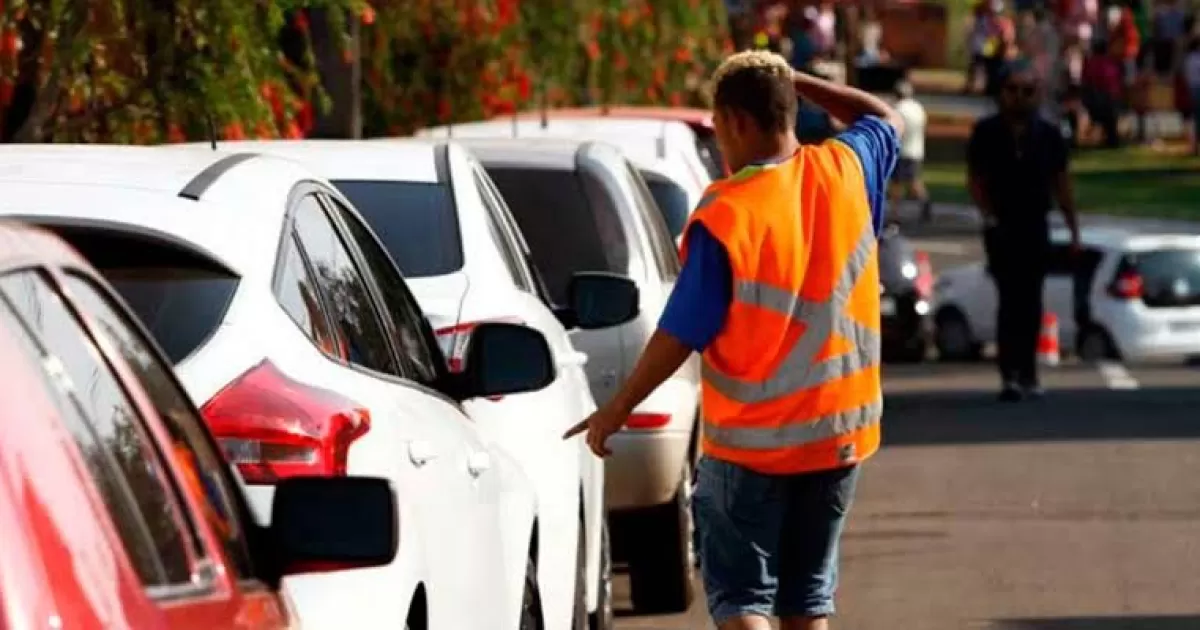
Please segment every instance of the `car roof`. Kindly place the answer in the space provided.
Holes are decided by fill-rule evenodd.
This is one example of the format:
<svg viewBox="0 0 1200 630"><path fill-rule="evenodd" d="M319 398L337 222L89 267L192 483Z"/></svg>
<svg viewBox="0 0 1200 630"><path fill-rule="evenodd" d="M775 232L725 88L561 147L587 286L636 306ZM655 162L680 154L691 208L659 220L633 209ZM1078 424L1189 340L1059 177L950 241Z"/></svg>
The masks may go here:
<svg viewBox="0 0 1200 630"><path fill-rule="evenodd" d="M392 139L387 143L356 140L278 140L221 142L218 147L226 151L262 153L297 161L326 179L345 179L434 183L439 181L434 152L446 141L406 138Z"/></svg>
<svg viewBox="0 0 1200 630"><path fill-rule="evenodd" d="M1143 251L1155 249L1176 247L1200 249L1200 235L1179 233L1161 233L1141 232L1119 227L1099 226L1085 226L1080 229L1080 240L1086 246L1118 251ZM1051 242L1064 243L1069 241L1069 231L1063 226L1055 226L1051 232Z"/></svg>
<svg viewBox="0 0 1200 630"><path fill-rule="evenodd" d="M695 134L686 124L673 120L626 118L596 116L588 118L550 118L545 126L538 119L506 119L472 122L426 128L417 133L421 137L444 138L491 137L563 137L602 140L621 145L632 143L642 145L658 141L667 142L673 139L683 142L691 142Z"/></svg>
<svg viewBox="0 0 1200 630"><path fill-rule="evenodd" d="M546 115L551 118L636 118L679 121L693 127L712 128L712 116L709 110L698 108L621 105L619 106L600 106L552 109L546 111ZM518 116L524 119L541 119L542 111L523 111ZM496 117L497 121L505 117Z"/></svg>
<svg viewBox="0 0 1200 630"><path fill-rule="evenodd" d="M287 206L287 198L296 183L312 176L298 164L269 156L231 153L184 147L75 147L32 147L28 150L10 151L0 145L0 214L48 224L100 225L163 238L181 239L232 270L244 274L264 270L271 265ZM184 196L189 190L197 193L194 198ZM218 167L224 172L213 177Z"/></svg>
<svg viewBox="0 0 1200 630"><path fill-rule="evenodd" d="M537 138L533 139L521 138L492 137L480 138L456 139L484 165L516 165L536 167L541 169L574 170L579 152L597 149L600 143L578 139L556 138Z"/></svg>

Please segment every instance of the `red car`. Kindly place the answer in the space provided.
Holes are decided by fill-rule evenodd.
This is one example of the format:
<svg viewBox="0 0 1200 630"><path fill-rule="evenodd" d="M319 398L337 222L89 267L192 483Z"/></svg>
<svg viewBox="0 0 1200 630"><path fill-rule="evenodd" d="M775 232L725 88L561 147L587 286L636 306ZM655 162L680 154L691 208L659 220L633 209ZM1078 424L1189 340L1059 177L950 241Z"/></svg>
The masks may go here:
<svg viewBox="0 0 1200 630"><path fill-rule="evenodd" d="M688 125L696 135L698 144L697 149L711 177L715 181L730 174L722 156L715 135L711 112L700 108L613 105L606 108L598 106L590 107L551 109L545 113L549 118L588 118L602 116L609 116L617 118L628 118L678 121ZM519 114L520 119L536 119L543 114L539 111L530 111Z"/></svg>
<svg viewBox="0 0 1200 630"><path fill-rule="evenodd" d="M0 370L4 391L0 398L0 500L0 627L9 630L217 629L292 628L288 604L278 591L281 578L291 573L382 565L395 556L397 541L395 498L386 480L365 478L297 478L278 486L270 527L257 526L249 511L240 484L157 348L103 280L60 240L44 231L0 222Z"/></svg>

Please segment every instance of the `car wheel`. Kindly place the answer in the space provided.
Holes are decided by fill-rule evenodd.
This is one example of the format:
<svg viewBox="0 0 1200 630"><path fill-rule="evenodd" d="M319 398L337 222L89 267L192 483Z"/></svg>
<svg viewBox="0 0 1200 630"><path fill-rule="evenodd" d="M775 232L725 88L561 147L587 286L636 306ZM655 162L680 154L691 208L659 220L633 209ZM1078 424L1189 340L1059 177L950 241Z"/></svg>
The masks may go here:
<svg viewBox="0 0 1200 630"><path fill-rule="evenodd" d="M935 337L935 344L940 361L966 361L979 359L980 353L980 344L975 340L965 317L958 310L947 310L939 313L936 320Z"/></svg>
<svg viewBox="0 0 1200 630"><path fill-rule="evenodd" d="M519 630L544 630L544 623L540 598L540 593L536 577L536 566L531 557L528 561L524 581L524 589L520 620Z"/></svg>
<svg viewBox="0 0 1200 630"><path fill-rule="evenodd" d="M1077 353L1080 360L1087 362L1094 362L1118 358L1115 346L1107 332L1098 326L1090 326L1082 332L1077 344Z"/></svg>
<svg viewBox="0 0 1200 630"><path fill-rule="evenodd" d="M602 525L602 533L600 556L598 587L598 600L596 610L589 615L588 624L589 630L612 630L615 623L612 596L612 561L610 541L607 520L605 519Z"/></svg>
<svg viewBox="0 0 1200 630"><path fill-rule="evenodd" d="M686 462L673 501L643 510L629 529L634 532L629 561L630 588L633 607L639 613L650 614L684 612L689 608L693 597L692 571L693 563L690 503L691 497L691 462Z"/></svg>

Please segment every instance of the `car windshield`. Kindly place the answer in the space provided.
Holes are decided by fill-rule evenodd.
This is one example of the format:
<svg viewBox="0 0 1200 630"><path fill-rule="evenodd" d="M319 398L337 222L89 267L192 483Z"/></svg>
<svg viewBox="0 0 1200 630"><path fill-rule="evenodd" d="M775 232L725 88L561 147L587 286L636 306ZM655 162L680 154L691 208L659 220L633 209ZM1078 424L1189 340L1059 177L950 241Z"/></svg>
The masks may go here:
<svg viewBox="0 0 1200 630"><path fill-rule="evenodd" d="M672 181L659 178L651 174L644 174L648 187L662 214L672 238L676 238L681 234L690 214L690 209L686 192L683 188Z"/></svg>
<svg viewBox="0 0 1200 630"><path fill-rule="evenodd" d="M457 217L450 188L437 183L384 181L334 180L333 184L344 194L359 211L379 237L405 276L415 278L443 275L460 270L463 265L463 254Z"/></svg>
<svg viewBox="0 0 1200 630"><path fill-rule="evenodd" d="M74 229L57 230L71 244L105 277L130 306L174 364L178 364L189 356L214 333L222 321L239 283L238 277L207 257L182 245L142 236L110 231Z"/></svg>
<svg viewBox="0 0 1200 630"><path fill-rule="evenodd" d="M1131 255L1130 260L1141 275L1143 283L1143 301L1149 306L1177 306L1200 305L1200 249L1160 249Z"/></svg>
<svg viewBox="0 0 1200 630"><path fill-rule="evenodd" d="M487 171L503 196L528 243L535 266L544 278L552 301L556 304L566 304L567 289L571 276L577 271L603 271L626 273L620 254L628 248L616 211L606 205L594 207L589 202L581 177L572 170L511 167L486 167Z"/></svg>

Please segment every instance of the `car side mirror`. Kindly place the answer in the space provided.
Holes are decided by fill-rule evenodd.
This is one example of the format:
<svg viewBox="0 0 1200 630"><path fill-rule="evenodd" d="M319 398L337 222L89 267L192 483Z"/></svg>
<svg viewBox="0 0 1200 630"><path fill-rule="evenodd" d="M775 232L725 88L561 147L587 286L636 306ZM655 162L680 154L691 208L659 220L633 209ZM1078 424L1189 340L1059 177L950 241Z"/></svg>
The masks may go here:
<svg viewBox="0 0 1200 630"><path fill-rule="evenodd" d="M552 352L546 339L539 331L523 325L495 322L484 322L475 327L467 344L462 372L452 375L456 382L453 397L460 401L480 397L491 397L541 390L556 379L556 367Z"/></svg>
<svg viewBox="0 0 1200 630"><path fill-rule="evenodd" d="M353 569L386 565L394 559L398 549L398 514L395 495L387 479L364 477L295 477L282 480L276 485L273 499L271 522L267 536L274 548L274 557L280 575Z"/></svg>
<svg viewBox="0 0 1200 630"><path fill-rule="evenodd" d="M568 303L575 326L582 329L595 329L611 327L626 323L637 317L640 311L640 296L638 287L631 279L617 274L598 272L577 272L572 276L568 289Z"/></svg>

